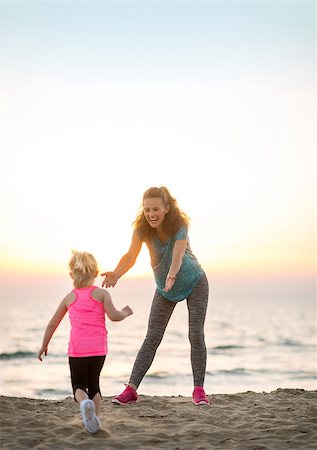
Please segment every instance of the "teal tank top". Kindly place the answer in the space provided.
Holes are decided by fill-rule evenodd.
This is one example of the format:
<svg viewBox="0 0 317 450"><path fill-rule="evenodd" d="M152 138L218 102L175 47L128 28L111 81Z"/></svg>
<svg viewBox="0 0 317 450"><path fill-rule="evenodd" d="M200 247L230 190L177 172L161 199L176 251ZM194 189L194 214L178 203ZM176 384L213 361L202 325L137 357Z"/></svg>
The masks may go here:
<svg viewBox="0 0 317 450"><path fill-rule="evenodd" d="M165 242L161 243L157 236L147 241L146 241L151 257L151 263L157 287L159 293L168 300L175 302L181 301L187 298L191 293L197 282L204 273L204 272L191 250L188 237L188 231L187 227L181 227L176 233ZM166 279L172 260L173 247L176 240L182 240L187 238L187 246L183 258L182 264L178 273L174 284L169 292L164 292L163 289L165 286Z"/></svg>

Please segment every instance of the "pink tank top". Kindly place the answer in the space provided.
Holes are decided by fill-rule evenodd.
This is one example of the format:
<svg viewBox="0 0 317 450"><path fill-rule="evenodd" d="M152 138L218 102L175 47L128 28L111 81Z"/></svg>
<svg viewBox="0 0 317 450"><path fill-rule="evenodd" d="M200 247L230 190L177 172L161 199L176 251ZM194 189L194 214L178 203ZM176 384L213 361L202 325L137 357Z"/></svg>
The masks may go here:
<svg viewBox="0 0 317 450"><path fill-rule="evenodd" d="M71 325L71 330L68 351L68 355L72 357L102 356L108 354L107 341L107 332L105 324L105 314L103 304L95 299L91 296L92 291L96 289L96 286L91 286L87 288L77 288L72 291L76 296L75 301L68 307L68 311Z"/></svg>

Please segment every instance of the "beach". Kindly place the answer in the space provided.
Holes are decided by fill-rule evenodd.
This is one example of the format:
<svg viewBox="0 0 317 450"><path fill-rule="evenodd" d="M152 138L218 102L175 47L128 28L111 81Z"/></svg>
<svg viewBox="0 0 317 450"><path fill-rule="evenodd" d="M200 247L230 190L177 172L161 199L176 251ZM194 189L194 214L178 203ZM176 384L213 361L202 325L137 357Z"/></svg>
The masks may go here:
<svg viewBox="0 0 317 450"><path fill-rule="evenodd" d="M208 395L212 400L211 405L195 406L190 397L178 396L151 396L139 395L139 401L135 404L121 406L111 403L111 397L104 397L102 408L102 430L92 436L83 428L78 406L70 396L61 401L53 400L0 396L0 421L1 425L0 448L16 450L23 449L132 449L152 450L163 449L169 450L238 449L244 450L273 449L303 449L307 450L316 448L317 438L317 391L308 391L301 389L278 389L269 393L257 393L249 391L244 393Z"/></svg>

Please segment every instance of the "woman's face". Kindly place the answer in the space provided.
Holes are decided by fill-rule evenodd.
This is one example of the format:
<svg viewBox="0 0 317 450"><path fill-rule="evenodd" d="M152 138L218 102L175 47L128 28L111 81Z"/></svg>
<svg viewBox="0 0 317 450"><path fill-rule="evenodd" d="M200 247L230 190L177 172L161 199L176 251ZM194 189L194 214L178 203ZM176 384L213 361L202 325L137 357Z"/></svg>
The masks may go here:
<svg viewBox="0 0 317 450"><path fill-rule="evenodd" d="M158 197L148 198L144 199L143 204L143 209L144 215L147 221L152 228L159 228L164 220L165 216L169 210L169 206L165 206L165 205L162 199Z"/></svg>

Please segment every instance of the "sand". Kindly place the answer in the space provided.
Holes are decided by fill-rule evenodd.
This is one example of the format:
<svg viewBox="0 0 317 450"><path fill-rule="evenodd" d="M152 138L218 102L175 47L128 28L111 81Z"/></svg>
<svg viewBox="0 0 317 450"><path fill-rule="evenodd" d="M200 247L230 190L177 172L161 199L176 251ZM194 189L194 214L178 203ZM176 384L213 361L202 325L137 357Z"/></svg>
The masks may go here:
<svg viewBox="0 0 317 450"><path fill-rule="evenodd" d="M71 397L59 401L0 396L0 449L7 449L130 449L154 450L161 449L175 450L232 449L251 450L270 449L306 449L317 449L317 391L307 391L300 389L279 389L270 393L259 393L249 392L230 395L213 395L211 406L195 406L188 397L139 396L139 403L123 406L112 404L110 397L105 397L102 409L103 429L91 436L82 426L79 409Z"/></svg>

